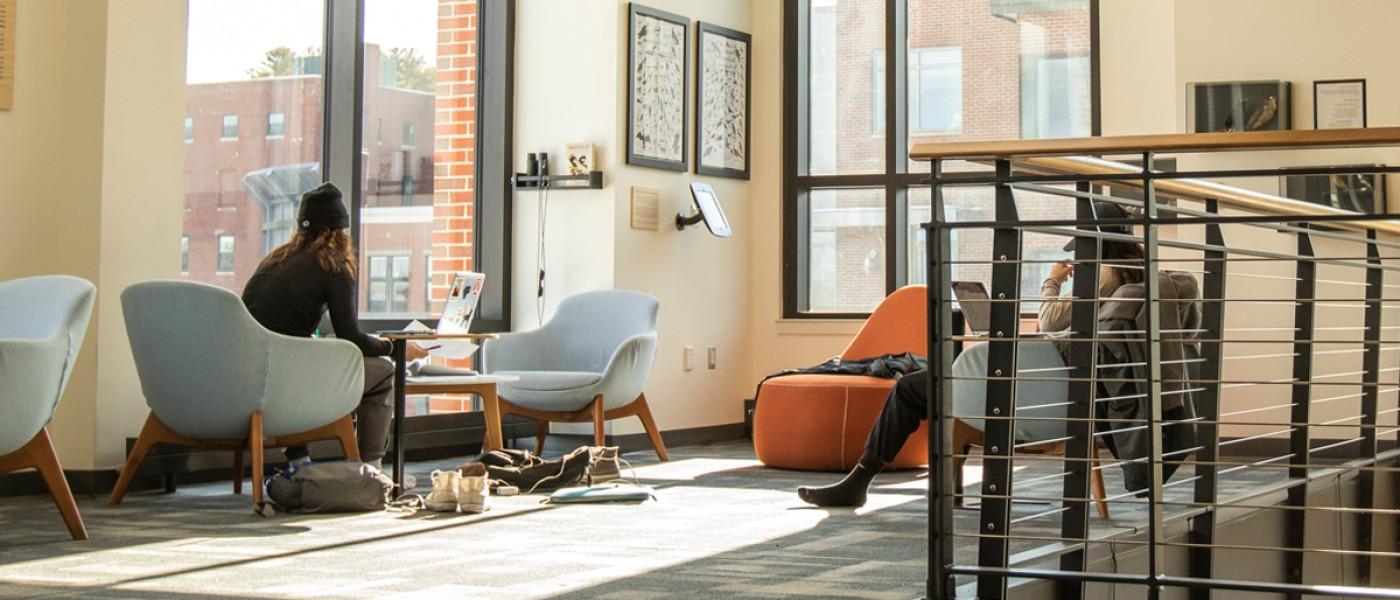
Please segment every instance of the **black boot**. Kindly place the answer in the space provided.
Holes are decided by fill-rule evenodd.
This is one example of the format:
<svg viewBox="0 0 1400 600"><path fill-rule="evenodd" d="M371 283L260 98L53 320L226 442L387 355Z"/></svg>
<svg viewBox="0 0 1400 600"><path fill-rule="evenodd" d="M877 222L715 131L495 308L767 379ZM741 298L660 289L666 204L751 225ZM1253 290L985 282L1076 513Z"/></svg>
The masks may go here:
<svg viewBox="0 0 1400 600"><path fill-rule="evenodd" d="M880 470L861 463L856 466L845 478L835 484L819 487L799 487L797 491L799 498L810 504L821 507L860 507L866 503L868 487Z"/></svg>

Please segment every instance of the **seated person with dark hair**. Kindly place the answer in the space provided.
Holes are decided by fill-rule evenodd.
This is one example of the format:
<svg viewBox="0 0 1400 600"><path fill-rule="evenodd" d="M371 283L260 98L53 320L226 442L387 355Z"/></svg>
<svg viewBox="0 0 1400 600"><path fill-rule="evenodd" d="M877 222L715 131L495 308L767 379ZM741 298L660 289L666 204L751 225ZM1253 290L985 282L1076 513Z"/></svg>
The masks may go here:
<svg viewBox="0 0 1400 600"><path fill-rule="evenodd" d="M907 439L927 416L929 376L925 369L900 378L888 396L884 407L868 437L862 457L845 478L835 484L819 487L801 487L796 491L802 500L813 505L827 507L858 507L866 503L868 487L878 473L897 456ZM1099 268L1099 299L1109 299L1125 284L1143 283L1143 248L1137 243L1104 240L1104 259ZM1068 331L1073 303L1059 297L1062 285L1072 274L1074 267L1062 262L1053 266L1043 285L1038 324L1042 332ZM954 386L954 413L958 415L985 414L985 387L982 381L955 381ZM976 344L960 354L954 366L955 376L978 363L984 370L973 377L985 375L987 344ZM1175 304L1182 313L1180 322L1188 322L1185 312L1194 311L1199 315L1199 303L1181 302ZM1197 297L1193 281L1180 289L1183 296ZM1122 212L1115 204L1098 210L1122 216ZM1058 352L1063 363L1068 364L1067 350L1062 347ZM1170 290L1178 288L1164 286L1162 298L1167 298ZM1022 369L1052 366L1023 364ZM1131 231L1109 230L1116 234ZM970 423L980 429L980 423ZM1063 422L1052 422L1062 427Z"/></svg>

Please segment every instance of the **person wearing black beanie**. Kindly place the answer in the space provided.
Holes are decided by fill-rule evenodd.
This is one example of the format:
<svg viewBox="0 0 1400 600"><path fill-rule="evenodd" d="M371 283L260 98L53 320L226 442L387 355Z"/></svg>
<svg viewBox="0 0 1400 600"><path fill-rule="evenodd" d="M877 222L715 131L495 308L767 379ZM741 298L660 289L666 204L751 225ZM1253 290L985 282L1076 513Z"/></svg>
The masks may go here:
<svg viewBox="0 0 1400 600"><path fill-rule="evenodd" d="M337 187L328 181L302 195L296 230L290 241L269 252L246 285L242 297L253 318L269 330L286 335L310 337L328 310L336 337L353 342L365 355L364 395L356 411L357 436L361 460L378 467L386 451L392 418L393 364L385 357L392 350L389 340L363 333L358 322L355 250L349 233L350 217ZM310 456L305 446L286 449L287 459L294 464L308 463ZM408 345L408 360L420 359L425 353L415 345Z"/></svg>

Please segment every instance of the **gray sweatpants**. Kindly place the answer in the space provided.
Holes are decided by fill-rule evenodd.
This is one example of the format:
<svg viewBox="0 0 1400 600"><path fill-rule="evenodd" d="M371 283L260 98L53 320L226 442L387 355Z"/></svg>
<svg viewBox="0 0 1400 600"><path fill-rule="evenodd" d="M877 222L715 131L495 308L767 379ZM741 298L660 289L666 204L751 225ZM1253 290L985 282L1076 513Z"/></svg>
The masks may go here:
<svg viewBox="0 0 1400 600"><path fill-rule="evenodd" d="M355 413L358 445L362 462L371 462L385 457L393 414L393 383L394 363L385 357L364 357L364 392ZM309 455L309 450L304 446L286 448L285 454L290 461Z"/></svg>

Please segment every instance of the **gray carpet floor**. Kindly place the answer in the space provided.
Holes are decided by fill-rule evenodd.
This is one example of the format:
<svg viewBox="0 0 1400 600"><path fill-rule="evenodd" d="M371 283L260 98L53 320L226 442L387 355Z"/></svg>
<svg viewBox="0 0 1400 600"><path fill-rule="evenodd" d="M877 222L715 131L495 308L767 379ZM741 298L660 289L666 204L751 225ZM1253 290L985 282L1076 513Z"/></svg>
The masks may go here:
<svg viewBox="0 0 1400 600"><path fill-rule="evenodd" d="M256 516L246 496L233 496L228 483L183 486L176 494L138 493L116 508L95 497L78 500L92 540L72 543L48 497L0 498L0 598L63 597L132 598L599 598L619 600L650 598L800 597L902 599L917 597L924 586L927 539L924 471L881 474L868 505L858 510L806 508L792 493L797 486L832 482L833 475L766 469L756 462L747 442L673 449L670 463L658 463L650 452L627 455L641 481L656 488L656 501L629 505L544 505L534 496L495 497L493 510L481 515L414 513ZM1058 533L1059 515L1049 503L1016 503L1013 534L1035 537ZM1058 496L1058 462L1030 461L1016 473L1019 494ZM1137 504L1115 504L1112 520L1093 519L1094 537L1112 536L1140 528L1146 508ZM1276 475L1266 472L1222 481L1222 497L1265 484ZM460 459L409 465L425 484L430 470L460 465ZM957 539L958 562L975 561L976 539ZM958 531L976 528L977 510L959 510ZM1191 488L1189 469L1168 492L1185 499ZM1012 555L1044 546L1045 541L1021 540L1012 544ZM1122 491L1116 468L1106 469L1110 496ZM969 486L978 480L975 463L967 472Z"/></svg>

